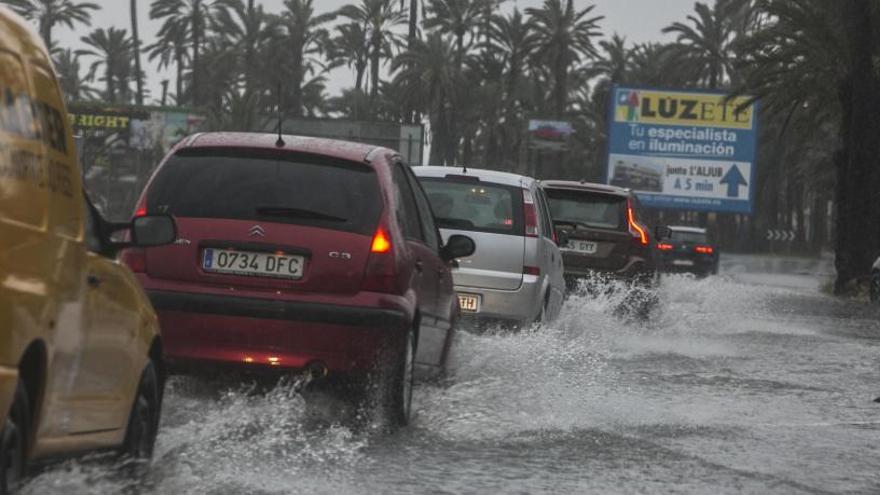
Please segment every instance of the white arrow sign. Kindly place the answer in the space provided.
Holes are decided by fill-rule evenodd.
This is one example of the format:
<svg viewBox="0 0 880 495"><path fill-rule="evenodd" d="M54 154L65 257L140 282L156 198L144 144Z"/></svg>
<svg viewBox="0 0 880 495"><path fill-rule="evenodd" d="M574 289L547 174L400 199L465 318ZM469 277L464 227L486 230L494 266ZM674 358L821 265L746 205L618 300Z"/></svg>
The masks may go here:
<svg viewBox="0 0 880 495"><path fill-rule="evenodd" d="M766 237L766 240L771 241L779 241L790 242L794 240L796 236L795 232L791 230L768 229Z"/></svg>

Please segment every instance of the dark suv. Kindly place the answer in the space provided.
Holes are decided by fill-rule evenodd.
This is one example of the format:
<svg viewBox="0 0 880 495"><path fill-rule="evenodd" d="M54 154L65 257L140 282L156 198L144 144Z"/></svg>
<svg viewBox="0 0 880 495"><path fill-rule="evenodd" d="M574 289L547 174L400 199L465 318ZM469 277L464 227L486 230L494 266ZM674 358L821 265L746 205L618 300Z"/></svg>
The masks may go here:
<svg viewBox="0 0 880 495"><path fill-rule="evenodd" d="M383 401L395 423L408 422L415 363L441 369L445 363L459 311L450 270L453 259L473 254L475 244L465 236L452 236L443 246L427 198L414 175L394 150L347 142L286 136L276 143L278 136L266 134L211 133L192 136L171 150L146 187L135 214L172 214L177 220L179 237L174 245L125 251L122 259L136 272L159 315L165 354L171 364L197 365L204 363L349 375L369 372L378 364L383 371Z"/></svg>
<svg viewBox="0 0 880 495"><path fill-rule="evenodd" d="M560 237L566 278L569 288L575 287L580 279L597 274L603 274L635 281L648 285L652 284L655 277L655 268L648 226L640 221L637 197L629 190L614 186L592 183L568 181L543 181L542 186L548 198L552 217Z"/></svg>
<svg viewBox="0 0 880 495"><path fill-rule="evenodd" d="M719 252L718 247L713 241L706 229L702 228L683 226L669 226L670 236L656 244L657 264L659 269L665 272L682 272L691 273L700 276L706 276L718 273L719 259Z"/></svg>

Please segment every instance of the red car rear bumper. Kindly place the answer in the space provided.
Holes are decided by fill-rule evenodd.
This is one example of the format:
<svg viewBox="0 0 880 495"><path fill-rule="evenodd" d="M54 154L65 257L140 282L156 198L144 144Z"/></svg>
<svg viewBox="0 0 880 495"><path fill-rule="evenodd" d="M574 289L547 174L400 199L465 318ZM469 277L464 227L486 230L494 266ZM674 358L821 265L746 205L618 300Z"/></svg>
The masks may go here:
<svg viewBox="0 0 880 495"><path fill-rule="evenodd" d="M253 294L233 296L199 292L183 292L148 287L147 292L159 316L165 356L172 365L196 365L200 363L226 364L257 368L274 367L288 369L300 369L319 361L332 373L347 373L368 371L375 363L379 352L402 337L412 319L412 311L405 298L380 294L360 294L343 298L339 302L296 300L286 295L278 297L257 297Z"/></svg>

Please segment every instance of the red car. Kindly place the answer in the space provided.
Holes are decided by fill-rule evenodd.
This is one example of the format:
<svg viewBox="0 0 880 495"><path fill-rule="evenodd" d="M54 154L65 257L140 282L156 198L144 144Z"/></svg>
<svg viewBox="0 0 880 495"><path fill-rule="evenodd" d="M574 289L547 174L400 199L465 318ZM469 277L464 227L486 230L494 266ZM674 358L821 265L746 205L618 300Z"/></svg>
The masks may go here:
<svg viewBox="0 0 880 495"><path fill-rule="evenodd" d="M176 217L179 237L173 245L125 252L122 259L136 272L157 310L164 338L164 352L171 365L213 363L362 376L380 366L384 378L382 402L395 422L405 424L409 419L414 363L436 369L443 369L459 314L450 269L454 259L472 254L474 241L461 235L442 244L426 195L396 151L369 145L322 139L243 133L209 133L190 136L169 152L148 183L137 206L135 216L160 212Z"/></svg>

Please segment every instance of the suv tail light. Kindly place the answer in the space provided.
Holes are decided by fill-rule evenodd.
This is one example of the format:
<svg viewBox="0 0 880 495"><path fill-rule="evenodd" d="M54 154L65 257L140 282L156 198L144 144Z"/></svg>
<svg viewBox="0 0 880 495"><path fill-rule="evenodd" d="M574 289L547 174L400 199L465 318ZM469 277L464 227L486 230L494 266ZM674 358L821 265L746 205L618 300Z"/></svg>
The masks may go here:
<svg viewBox="0 0 880 495"><path fill-rule="evenodd" d="M143 194L141 198L137 204L135 210L133 217L135 218L147 215L147 211L146 194Z"/></svg>
<svg viewBox="0 0 880 495"><path fill-rule="evenodd" d="M649 246L649 238L646 229L637 222L635 218L634 209L631 201L628 201L627 206L627 215L629 230L633 236L636 243L641 246Z"/></svg>
<svg viewBox="0 0 880 495"><path fill-rule="evenodd" d="M387 293L396 293L398 288L393 244L386 228L380 225L374 234L369 255L366 266L363 284L363 290Z"/></svg>
<svg viewBox="0 0 880 495"><path fill-rule="evenodd" d="M527 237L538 237L538 223L537 212L533 197L530 191L526 189L523 189L524 213L524 235Z"/></svg>
<svg viewBox="0 0 880 495"><path fill-rule="evenodd" d="M673 245L668 243L662 243L662 242L657 244L657 249L663 251L668 251L673 249Z"/></svg>
<svg viewBox="0 0 880 495"><path fill-rule="evenodd" d="M714 250L711 246L697 246L696 245L695 250L697 253L706 254L712 254Z"/></svg>
<svg viewBox="0 0 880 495"><path fill-rule="evenodd" d="M127 248L122 250L119 256L120 262L127 266L133 273L146 273L146 252L141 248Z"/></svg>

